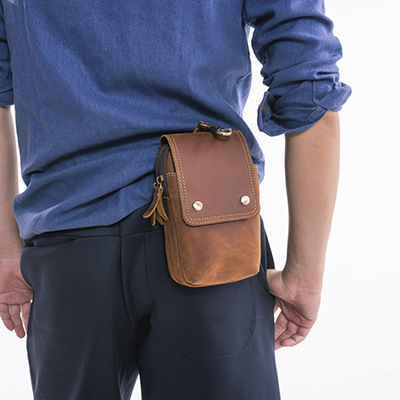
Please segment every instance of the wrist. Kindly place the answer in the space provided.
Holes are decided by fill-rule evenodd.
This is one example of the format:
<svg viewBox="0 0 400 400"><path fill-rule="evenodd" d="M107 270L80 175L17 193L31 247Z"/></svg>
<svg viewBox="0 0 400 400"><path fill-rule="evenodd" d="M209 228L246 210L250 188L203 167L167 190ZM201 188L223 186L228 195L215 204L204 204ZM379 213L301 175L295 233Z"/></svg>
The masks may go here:
<svg viewBox="0 0 400 400"><path fill-rule="evenodd" d="M14 239L5 240L0 248L0 262L4 262L5 261L9 262L11 260L20 259L21 255L24 245L24 243L22 239L18 237Z"/></svg>
<svg viewBox="0 0 400 400"><path fill-rule="evenodd" d="M283 272L283 278L288 284L296 286L300 288L317 290L321 291L322 287L325 264L326 252L326 240L319 241L315 238L310 238L305 235L302 237L298 236L295 241L293 235L289 235L288 242L286 263Z"/></svg>
<svg viewBox="0 0 400 400"><path fill-rule="evenodd" d="M287 260L284 268L282 271L282 279L285 285L292 288L297 288L298 291L309 291L315 293L321 293L323 284L323 276L324 264L315 264L311 265L294 263Z"/></svg>

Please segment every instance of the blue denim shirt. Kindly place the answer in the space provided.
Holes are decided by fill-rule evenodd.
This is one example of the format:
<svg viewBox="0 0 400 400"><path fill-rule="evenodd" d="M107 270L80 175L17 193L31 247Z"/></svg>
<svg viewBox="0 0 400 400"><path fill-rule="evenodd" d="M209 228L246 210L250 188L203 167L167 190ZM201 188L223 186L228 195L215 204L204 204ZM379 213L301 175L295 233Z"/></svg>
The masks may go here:
<svg viewBox="0 0 400 400"><path fill-rule="evenodd" d="M248 96L251 82L251 69L247 40L251 26L254 30L252 46L263 67L261 73L268 88L258 111L258 128L270 135L302 132L321 119L327 110L339 110L350 94L350 88L340 82L336 62L341 56L341 45L332 32L332 23L324 14L323 0L164 0L1 0L0 15L0 106L14 103L23 179L28 188L14 199L14 207L22 238L27 238L46 231L112 224L151 200L153 185L153 166L160 135L166 132L191 131L200 120L243 131L262 179L264 161L261 149L242 117L242 111Z"/></svg>

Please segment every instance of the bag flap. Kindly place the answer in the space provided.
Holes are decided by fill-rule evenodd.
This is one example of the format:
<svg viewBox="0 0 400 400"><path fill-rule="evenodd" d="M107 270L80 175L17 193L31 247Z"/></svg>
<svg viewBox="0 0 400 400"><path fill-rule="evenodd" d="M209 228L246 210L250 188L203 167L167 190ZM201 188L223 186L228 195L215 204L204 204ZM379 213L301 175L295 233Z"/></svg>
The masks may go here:
<svg viewBox="0 0 400 400"><path fill-rule="evenodd" d="M232 135L225 137L216 135L210 132L205 132L170 134L162 136L168 141L177 175L178 187L183 219L187 225L195 226L204 225L252 218L260 213L259 195L259 188L257 168L253 163L245 138L240 131L232 131Z"/></svg>

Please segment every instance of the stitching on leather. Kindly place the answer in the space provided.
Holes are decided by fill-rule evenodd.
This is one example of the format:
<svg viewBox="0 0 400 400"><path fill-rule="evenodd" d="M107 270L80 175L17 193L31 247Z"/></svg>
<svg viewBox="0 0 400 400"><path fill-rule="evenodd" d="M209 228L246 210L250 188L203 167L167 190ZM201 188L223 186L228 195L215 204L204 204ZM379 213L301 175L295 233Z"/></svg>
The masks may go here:
<svg viewBox="0 0 400 400"><path fill-rule="evenodd" d="M178 181L182 190L185 204L182 208L185 218L189 222L194 224L199 223L204 223L208 222L213 223L233 221L240 217L253 217L259 214L259 199L256 193L253 180L254 174L249 163L249 156L247 152L243 137L237 131L233 131L239 139L245 158L249 173L251 178L250 181L253 198L255 201L255 209L245 213L241 212L237 213L224 214L216 216L206 217L192 218L189 213L189 205L186 187L186 183L184 177L182 163L179 151L179 149L173 136L169 137L171 146L173 150L173 153L176 157L176 167L178 170Z"/></svg>
<svg viewBox="0 0 400 400"><path fill-rule="evenodd" d="M186 211L187 215L189 213L187 196L186 185L185 181L183 177L183 173L182 164L178 147L177 146L174 137L170 137L171 139L171 143L177 158L177 162L176 164L179 170L179 173L177 174L178 180L181 184L182 189L185 200Z"/></svg>
<svg viewBox="0 0 400 400"><path fill-rule="evenodd" d="M178 252L177 263L171 261L175 258L171 255L170 251L169 253L174 276L173 279L177 282L179 283L178 270L179 270L181 274L184 278L182 260L181 252L182 254L179 238L177 235L174 235L174 240L177 251ZM175 233L178 230L175 222L176 220L174 216L175 212L174 213L174 208L172 200L171 200L169 204L169 208L172 214L172 219L166 221L167 225L169 223L174 224ZM171 236L170 235L168 240L172 241L171 240Z"/></svg>
<svg viewBox="0 0 400 400"><path fill-rule="evenodd" d="M244 139L241 134L237 134L240 141L245 158L249 173L250 178L251 177L250 181L253 197L256 201L256 208L258 208L258 196L256 196L256 195L253 182L253 176L254 170L253 172L249 163L249 157L251 157L251 155L246 151L247 149L246 145L245 147Z"/></svg>

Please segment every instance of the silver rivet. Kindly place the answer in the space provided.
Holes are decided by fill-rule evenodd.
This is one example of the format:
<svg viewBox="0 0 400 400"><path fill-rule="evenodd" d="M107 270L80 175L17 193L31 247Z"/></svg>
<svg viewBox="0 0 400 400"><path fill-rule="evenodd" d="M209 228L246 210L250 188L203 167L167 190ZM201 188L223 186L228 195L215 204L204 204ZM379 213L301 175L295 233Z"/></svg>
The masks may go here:
<svg viewBox="0 0 400 400"><path fill-rule="evenodd" d="M240 200L241 204L245 206L246 206L250 203L250 199L249 197L245 195L246 196L242 196Z"/></svg>
<svg viewBox="0 0 400 400"><path fill-rule="evenodd" d="M201 211L203 207L203 206L202 202L199 201L195 201L192 206L193 206L194 210L197 211Z"/></svg>

